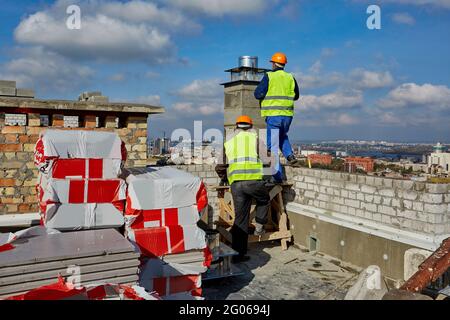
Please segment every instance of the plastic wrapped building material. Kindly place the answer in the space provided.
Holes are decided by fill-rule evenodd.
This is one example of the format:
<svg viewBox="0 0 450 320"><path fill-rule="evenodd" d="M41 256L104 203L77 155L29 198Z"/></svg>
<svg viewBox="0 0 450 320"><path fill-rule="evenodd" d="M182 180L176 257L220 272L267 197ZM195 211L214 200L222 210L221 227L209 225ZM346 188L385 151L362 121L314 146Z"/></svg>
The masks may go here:
<svg viewBox="0 0 450 320"><path fill-rule="evenodd" d="M178 208L197 205L199 213L206 207L208 202L206 190L201 179L183 171L167 167L154 168L130 169L127 174L128 193L127 206L132 210L149 210L165 208Z"/></svg>
<svg viewBox="0 0 450 320"><path fill-rule="evenodd" d="M140 281L144 279L149 279L165 277L174 277L184 275L199 275L207 271L208 267L206 266L204 261L193 262L187 263L168 263L158 258L154 258L145 260L140 267L139 276Z"/></svg>
<svg viewBox="0 0 450 320"><path fill-rule="evenodd" d="M48 166L42 168L41 173L45 174L48 178L63 179L69 178L76 179L112 179L116 178L121 174L122 160L118 159L56 159L48 161Z"/></svg>
<svg viewBox="0 0 450 320"><path fill-rule="evenodd" d="M58 158L59 159L115 159L126 160L126 153L124 150L124 144L116 133L108 132L89 131L81 130L60 130L48 129L41 133L40 138L36 144L35 151L35 163L39 165L43 164L47 160Z"/></svg>
<svg viewBox="0 0 450 320"><path fill-rule="evenodd" d="M48 179L42 178L40 181L40 201L46 203L54 203L56 202L64 204L97 203L113 203L119 201L125 201L126 197L126 185L124 180L120 179L99 180L95 179Z"/></svg>
<svg viewBox="0 0 450 320"><path fill-rule="evenodd" d="M148 281L140 280L140 286L144 287L147 291L151 292L155 291L159 296L163 297L180 293L188 292L193 296L201 296L202 291L201 288L201 275L186 275L184 276L170 277L149 279Z"/></svg>
<svg viewBox="0 0 450 320"><path fill-rule="evenodd" d="M117 204L100 203L78 204L64 204L56 203L46 205L44 210L41 215L43 224L47 227L63 231L102 228L119 228L124 224L123 207L118 209Z"/></svg>
<svg viewBox="0 0 450 320"><path fill-rule="evenodd" d="M126 227L134 229L138 229L154 227L173 226L182 225L180 226L189 225L194 225L200 220L200 216L197 210L197 205L179 208L172 208L148 210L134 210L127 206L126 211Z"/></svg>
<svg viewBox="0 0 450 320"><path fill-rule="evenodd" d="M189 250L196 250L206 248L205 232L196 225L192 225L190 226L181 226L159 227L139 229L134 229L126 228L126 234L129 240L139 248L142 255L149 257L159 257L167 254L182 253Z"/></svg>

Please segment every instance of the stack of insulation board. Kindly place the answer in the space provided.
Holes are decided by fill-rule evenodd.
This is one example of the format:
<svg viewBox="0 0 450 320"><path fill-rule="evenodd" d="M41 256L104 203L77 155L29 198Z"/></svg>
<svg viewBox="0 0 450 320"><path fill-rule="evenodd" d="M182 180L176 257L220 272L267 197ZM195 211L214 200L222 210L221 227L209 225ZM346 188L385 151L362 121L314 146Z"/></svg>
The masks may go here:
<svg viewBox="0 0 450 320"><path fill-rule="evenodd" d="M142 263L140 267L139 284L150 292L155 291L162 297L166 299L192 297L201 295L201 273L206 272L211 260L211 255L206 245L205 232L197 226L201 213L207 206L208 201L205 187L201 179L183 171L166 167L162 168L130 169L127 177L128 191L125 218L125 228L127 237L133 242L140 251Z"/></svg>
<svg viewBox="0 0 450 320"><path fill-rule="evenodd" d="M87 229L110 228L119 227L124 224L123 212L125 208L126 190L126 184L124 180L119 178L126 156L126 150L124 145L117 134L108 132L55 130L48 130L42 132L35 148L35 163L39 169L38 188L42 224L49 228L65 231Z"/></svg>
<svg viewBox="0 0 450 320"><path fill-rule="evenodd" d="M77 231L66 233L62 233L55 230L53 234L43 227L33 227L41 229L41 235L33 234L18 238L13 236L7 247L0 250L0 298L4 298L19 295L42 286L53 284L60 277L64 277L75 285L79 284L85 286L90 285L115 284L134 285L138 279L139 254L134 249L133 245L117 231L113 229Z"/></svg>

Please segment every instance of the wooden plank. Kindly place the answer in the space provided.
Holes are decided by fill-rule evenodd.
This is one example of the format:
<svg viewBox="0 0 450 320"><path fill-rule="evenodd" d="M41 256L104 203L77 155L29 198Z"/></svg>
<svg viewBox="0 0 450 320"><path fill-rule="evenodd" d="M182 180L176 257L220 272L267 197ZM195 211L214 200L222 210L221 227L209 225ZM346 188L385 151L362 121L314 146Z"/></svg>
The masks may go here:
<svg viewBox="0 0 450 320"><path fill-rule="evenodd" d="M219 232L227 241L231 243L232 241L232 237L230 232L226 229L220 226L218 226L217 229Z"/></svg>

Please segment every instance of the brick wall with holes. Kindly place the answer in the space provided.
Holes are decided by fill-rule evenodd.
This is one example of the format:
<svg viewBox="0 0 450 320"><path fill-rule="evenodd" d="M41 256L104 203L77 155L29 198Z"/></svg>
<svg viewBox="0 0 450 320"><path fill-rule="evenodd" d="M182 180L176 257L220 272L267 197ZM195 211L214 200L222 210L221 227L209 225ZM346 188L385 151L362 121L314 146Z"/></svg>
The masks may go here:
<svg viewBox="0 0 450 320"><path fill-rule="evenodd" d="M145 167L147 162L147 115L138 115L123 113L115 115L88 115L78 116L48 113L44 114L34 113L12 113L7 109L0 109L0 214L29 213L38 212L37 198L35 188L38 172L33 162L35 144L41 132L49 127L57 129L70 130L84 130L115 131L125 143L128 152L127 167Z"/></svg>

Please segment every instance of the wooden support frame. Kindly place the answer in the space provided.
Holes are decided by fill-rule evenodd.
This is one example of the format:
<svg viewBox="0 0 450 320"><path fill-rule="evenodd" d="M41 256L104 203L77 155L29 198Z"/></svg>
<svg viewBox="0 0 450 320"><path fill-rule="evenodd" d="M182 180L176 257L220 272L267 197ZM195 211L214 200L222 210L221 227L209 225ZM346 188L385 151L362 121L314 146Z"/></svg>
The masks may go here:
<svg viewBox="0 0 450 320"><path fill-rule="evenodd" d="M287 250L288 244L292 239L292 235L289 226L288 218L283 201L282 193L285 188L289 188L293 185L287 183L280 185L276 185L269 191L271 204L270 206L268 216L268 223L265 225L266 233L261 236L249 235L249 243L256 242L277 240L281 240L281 246L282 250ZM219 220L217 223L216 221L217 229L225 241L232 242L232 237L230 231L233 224L235 215L233 202L230 187L228 186L216 186L215 188L218 193L219 209ZM250 213L250 225L254 226L255 212L255 205L252 205Z"/></svg>

